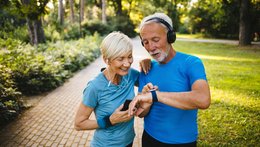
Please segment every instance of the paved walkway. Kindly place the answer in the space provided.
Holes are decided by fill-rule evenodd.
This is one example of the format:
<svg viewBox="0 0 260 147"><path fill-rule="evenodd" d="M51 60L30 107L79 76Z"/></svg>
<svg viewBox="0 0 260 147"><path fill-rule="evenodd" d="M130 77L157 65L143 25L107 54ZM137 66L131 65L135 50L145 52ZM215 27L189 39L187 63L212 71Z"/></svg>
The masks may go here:
<svg viewBox="0 0 260 147"><path fill-rule="evenodd" d="M35 146L73 146L77 147L90 146L90 141L92 138L94 131L74 131L74 119L77 108L81 101L82 93L83 89L88 81L92 78L99 72L101 67L105 67L101 57L100 57L91 64L70 79L62 86L51 92L45 96L33 107L26 111L15 121L0 130L0 146L7 147ZM148 54L146 52L142 47L139 39L134 39L133 41L135 49L134 52L134 60L133 67L138 69L138 61ZM140 135L142 132L143 121L139 118L135 118L135 123L136 137L134 141L134 147L140 147ZM93 118L93 114L91 117Z"/></svg>

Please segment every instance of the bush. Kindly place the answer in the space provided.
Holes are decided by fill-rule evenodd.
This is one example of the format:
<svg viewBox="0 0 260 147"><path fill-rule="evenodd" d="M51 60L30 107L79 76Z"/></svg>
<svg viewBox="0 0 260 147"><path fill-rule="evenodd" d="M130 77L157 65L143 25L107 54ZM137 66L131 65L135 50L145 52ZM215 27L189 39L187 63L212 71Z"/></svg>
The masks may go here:
<svg viewBox="0 0 260 147"><path fill-rule="evenodd" d="M29 42L29 37L26 24L26 19L19 17L15 16L13 12L7 11L8 7L8 1L4 2L4 0L0 5L0 27L1 25L0 34L0 38L5 39L11 38L13 39L17 39L25 42ZM5 4L7 6L4 6ZM3 3L4 5L2 5Z"/></svg>
<svg viewBox="0 0 260 147"><path fill-rule="evenodd" d="M107 24L103 24L100 20L88 21L82 24L83 33L84 37L86 35L92 35L96 32L103 36L104 36L113 31L119 31L129 36L130 37L134 37L137 35L135 31L134 32L135 27L133 23L128 16L116 16L112 17L108 17L108 19Z"/></svg>
<svg viewBox="0 0 260 147"><path fill-rule="evenodd" d="M191 33L188 29L188 28L184 26L180 26L178 32L181 34L190 34Z"/></svg>
<svg viewBox="0 0 260 147"><path fill-rule="evenodd" d="M77 23L73 23L75 24L69 24L65 27L64 32L64 40L68 40L81 38L80 29L79 24Z"/></svg>
<svg viewBox="0 0 260 147"><path fill-rule="evenodd" d="M97 33L103 36L107 34L112 31L112 29L109 25L105 24L104 24L99 20L94 20L92 21L83 22L82 25L82 29L84 37L86 35L92 35L96 33Z"/></svg>
<svg viewBox="0 0 260 147"><path fill-rule="evenodd" d="M115 31L120 31L132 38L133 37L134 37L138 34L134 31L135 27L133 23L129 17L127 16L118 16L114 17L108 18L108 25L112 27L110 28Z"/></svg>
<svg viewBox="0 0 260 147"><path fill-rule="evenodd" d="M99 34L94 34L94 36L87 36L83 39L76 41L59 41L55 43L41 44L37 47L34 47L28 44L24 44L19 41L10 39L4 40L0 39L0 83L0 92L1 96L0 101L0 123L13 119L19 112L23 108L22 103L21 96L38 94L44 92L52 90L65 82L65 80L72 76L74 72L83 68L100 55L99 46L101 40Z"/></svg>
<svg viewBox="0 0 260 147"><path fill-rule="evenodd" d="M0 53L0 63L12 71L12 79L15 85L20 92L25 95L29 95L36 94L47 91L57 87L63 83L67 79L72 76L72 73L81 69L87 65L101 54L99 52L99 47L100 39L99 35L95 34L94 36L88 36L84 39L81 39L77 41L66 41L68 42L59 41L55 43L50 43L47 45L41 44L36 48L28 44L23 44L18 41L9 39L8 41L0 40L0 47L5 49Z"/></svg>
<svg viewBox="0 0 260 147"><path fill-rule="evenodd" d="M21 95L21 93L17 91L17 89L13 80L12 79L12 71L8 68L5 66L0 64L0 93L1 97L0 102L0 125L1 125L11 120L18 115L22 107L20 100L18 99Z"/></svg>
<svg viewBox="0 0 260 147"><path fill-rule="evenodd" d="M59 40L61 40L62 37L55 27L54 25L48 25L44 28L44 32L45 34L46 40L53 42L55 42Z"/></svg>

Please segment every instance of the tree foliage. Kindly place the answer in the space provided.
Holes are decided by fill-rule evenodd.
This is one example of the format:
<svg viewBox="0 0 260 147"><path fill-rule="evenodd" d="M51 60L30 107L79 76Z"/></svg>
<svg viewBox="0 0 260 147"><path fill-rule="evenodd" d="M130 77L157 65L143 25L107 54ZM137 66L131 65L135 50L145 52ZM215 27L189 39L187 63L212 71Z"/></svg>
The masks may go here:
<svg viewBox="0 0 260 147"><path fill-rule="evenodd" d="M206 0L200 0L192 5L191 9L188 14L192 33L196 33L201 32L206 34L206 35L218 38L225 38L238 39L239 31L239 25L241 24L240 19L240 15L241 1L237 0L214 0L210 1ZM254 32L259 32L259 22L260 24L259 16L260 12L259 5L260 3L256 1L248 0L250 4L248 6L248 10L249 10L246 22L247 22L252 26L248 29L250 41L251 39L250 33L251 34Z"/></svg>
<svg viewBox="0 0 260 147"><path fill-rule="evenodd" d="M218 1L213 1L201 0L194 4L190 12L189 13L190 21L192 25L192 33L202 32L207 34L213 36L220 38L223 37L227 37L232 38L237 37L239 24L239 6L237 3L225 1L222 2Z"/></svg>
<svg viewBox="0 0 260 147"><path fill-rule="evenodd" d="M120 16L125 17L128 21L126 22L132 22L135 28L137 28L142 18L155 12L163 12L167 14L172 18L174 27L178 32L193 33L203 33L209 36L220 38L225 38L238 39L239 33L239 22L241 3L240 5L241 0L205 0L193 1L191 6L191 0L115 0L117 1L109 0L103 0L106 1L106 11L107 19ZM8 30L13 33L16 25L24 26L26 21L28 30L31 37L31 43L35 40L33 35L38 33L32 33L34 25L40 25L34 28L44 27L45 31L48 26L54 26L62 36L68 30L67 27L75 26L76 22L78 27L82 27L81 23L85 23L89 21L102 20L102 0L87 0L85 2L85 10L80 14L84 13L84 21L79 21L80 9L80 0L75 0L74 3L70 3L70 1L66 1L64 9L65 7L64 25L60 25L56 21L49 21L53 14L51 13L58 13L58 9L57 0L53 1L47 0L2 0L0 3L1 12L0 17L0 22L1 26L5 26L0 31L5 32ZM249 0L250 4L249 11L250 33L259 32L260 20L259 21L260 8L259 0ZM54 4L54 9L46 7L48 2ZM8 38L6 33L2 33L0 38ZM39 34L45 35L44 31L39 30ZM84 28L78 28L78 30L84 31ZM41 20L43 20L43 24L41 24ZM47 40L51 37L47 36ZM73 16L75 18L69 18ZM43 43L44 41L44 36L43 37Z"/></svg>
<svg viewBox="0 0 260 147"><path fill-rule="evenodd" d="M42 27L41 16L47 14L47 8L46 6L49 1L50 0L5 0L6 2L6 6L8 6L9 10L5 9L4 11L20 19L26 20L31 44L36 44L40 43L45 42L45 38L43 29Z"/></svg>

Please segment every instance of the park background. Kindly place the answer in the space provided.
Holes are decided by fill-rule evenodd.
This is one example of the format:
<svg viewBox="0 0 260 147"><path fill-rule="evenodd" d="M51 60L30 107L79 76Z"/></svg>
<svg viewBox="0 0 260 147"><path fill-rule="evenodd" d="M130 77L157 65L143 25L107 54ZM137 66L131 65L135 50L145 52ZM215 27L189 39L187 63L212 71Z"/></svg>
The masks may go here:
<svg viewBox="0 0 260 147"><path fill-rule="evenodd" d="M199 146L257 146L260 139L260 58L259 40L260 26L260 2L256 0L201 0L197 1L191 0L91 0L60 0L56 1L44 0L1 0L0 5L0 92L0 121L1 129L16 119L27 110L34 106L29 105L24 101L33 96L45 94L62 85L77 72L83 69L93 61L100 56L99 47L100 42L105 35L112 31L120 31L133 38L138 36L138 25L143 17L156 12L163 12L172 17L174 28L177 32L177 41L173 45L176 50L195 55L201 58L204 62L211 90L212 102L210 108L199 112ZM183 38L193 39L198 38L206 38L210 40L234 40L233 44L217 43L188 42L184 40L178 41Z"/></svg>

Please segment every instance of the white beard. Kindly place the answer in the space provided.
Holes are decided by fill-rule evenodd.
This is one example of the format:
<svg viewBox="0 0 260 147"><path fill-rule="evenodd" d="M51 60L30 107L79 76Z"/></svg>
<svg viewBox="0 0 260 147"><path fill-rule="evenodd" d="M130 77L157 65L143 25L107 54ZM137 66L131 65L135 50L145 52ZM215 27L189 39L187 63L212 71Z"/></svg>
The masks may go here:
<svg viewBox="0 0 260 147"><path fill-rule="evenodd" d="M163 62L167 57L169 53L170 49L170 46L168 46L167 50L165 51L167 52L165 52L160 49L159 48L160 53L160 57L156 59L155 60L159 62Z"/></svg>
<svg viewBox="0 0 260 147"><path fill-rule="evenodd" d="M155 60L159 62L163 62L166 58L167 57L167 53L163 52L161 52L160 55L160 57L156 59Z"/></svg>

